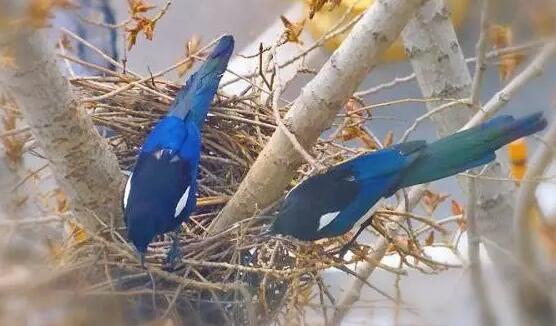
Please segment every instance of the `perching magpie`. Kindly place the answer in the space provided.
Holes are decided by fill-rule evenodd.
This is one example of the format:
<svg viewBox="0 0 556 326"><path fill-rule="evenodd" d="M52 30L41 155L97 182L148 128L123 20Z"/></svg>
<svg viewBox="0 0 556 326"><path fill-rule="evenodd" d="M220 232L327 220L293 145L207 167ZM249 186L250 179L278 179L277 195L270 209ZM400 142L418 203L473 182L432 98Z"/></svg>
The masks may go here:
<svg viewBox="0 0 556 326"><path fill-rule="evenodd" d="M509 142L544 129L548 123L541 113L535 113L516 120L512 116L506 115L500 116L475 127L462 131L429 144L424 141L412 141L403 143L354 158L331 168L327 172L310 177L289 191L282 203L270 229L273 233L290 235L298 239L308 241L339 236L351 230L354 226L380 199L391 196L399 189L444 178L487 163L495 159L495 151Z"/></svg>
<svg viewBox="0 0 556 326"><path fill-rule="evenodd" d="M196 182L201 146L201 130L222 76L226 68L234 46L233 36L226 35L221 38L209 56L197 72L193 74L177 94L174 102L169 109L169 113L158 123L146 138L140 152L135 166L127 181L123 197L124 217L127 225L129 238L140 254L142 265L148 245L156 235L178 230L181 223L187 220L196 207ZM175 254L177 250L177 239L174 234L174 243L170 252Z"/></svg>

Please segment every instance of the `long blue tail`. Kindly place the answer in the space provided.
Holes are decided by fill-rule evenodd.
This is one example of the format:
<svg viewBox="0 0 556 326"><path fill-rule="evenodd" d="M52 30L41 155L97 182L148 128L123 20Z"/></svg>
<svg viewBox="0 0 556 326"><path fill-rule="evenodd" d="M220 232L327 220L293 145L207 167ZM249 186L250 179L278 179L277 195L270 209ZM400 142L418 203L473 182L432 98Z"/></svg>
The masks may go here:
<svg viewBox="0 0 556 326"><path fill-rule="evenodd" d="M510 115L500 116L475 127L452 135L439 140L427 146L417 160L406 170L405 175L398 188L429 182L462 172L468 169L485 164L495 159L495 151L516 139L538 132L546 127L547 122L542 113L538 112L516 120Z"/></svg>
<svg viewBox="0 0 556 326"><path fill-rule="evenodd" d="M169 116L173 116L182 119L187 119L196 122L199 127L201 127L206 117L222 76L226 68L234 47L234 38L230 35L225 35L219 41L207 59L197 71L191 76L183 87L177 92L176 99L170 108Z"/></svg>

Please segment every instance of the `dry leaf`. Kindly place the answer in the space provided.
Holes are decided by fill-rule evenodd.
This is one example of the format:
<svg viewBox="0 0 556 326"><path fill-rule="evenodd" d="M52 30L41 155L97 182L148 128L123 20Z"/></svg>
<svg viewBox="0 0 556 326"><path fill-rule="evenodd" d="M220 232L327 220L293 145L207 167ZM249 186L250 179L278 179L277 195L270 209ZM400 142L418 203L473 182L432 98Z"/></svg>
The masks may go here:
<svg viewBox="0 0 556 326"><path fill-rule="evenodd" d="M309 4L309 18L311 19L314 17L315 13L319 12L328 2L329 6L329 10L333 10L341 4L341 0L311 0Z"/></svg>
<svg viewBox="0 0 556 326"><path fill-rule="evenodd" d="M128 34L127 40L128 42L128 50L131 50L136 43L137 37L140 32L144 34L146 39L152 40L154 35L155 21L145 17L133 17L135 25L131 27L126 27L126 31Z"/></svg>
<svg viewBox="0 0 556 326"><path fill-rule="evenodd" d="M435 193L429 190L425 190L422 201L425 209L428 214L432 214L436 209L439 204L446 200L449 196L450 195L442 195L438 193Z"/></svg>
<svg viewBox="0 0 556 326"><path fill-rule="evenodd" d="M431 230L427 237L425 239L425 245L427 246L431 246L434 242L434 231Z"/></svg>
<svg viewBox="0 0 556 326"><path fill-rule="evenodd" d="M451 200L451 211L453 215L463 215L464 211L460 204L455 200Z"/></svg>
<svg viewBox="0 0 556 326"><path fill-rule="evenodd" d="M69 204L67 198L65 194L62 190L58 189L56 192L55 196L56 202L55 212L59 214L61 214L65 213L69 211Z"/></svg>
<svg viewBox="0 0 556 326"><path fill-rule="evenodd" d="M420 260L417 258L423 254L418 243L417 244L414 240L410 239L408 242L408 252L412 254L416 260L417 263Z"/></svg>
<svg viewBox="0 0 556 326"><path fill-rule="evenodd" d="M3 146L5 154L11 164L20 164L21 162L24 146L31 136L27 133L17 133L15 134L1 137L0 140ZM4 108L2 117L0 121L4 131L15 131L17 128L17 121L16 106L2 98L0 101L0 105Z"/></svg>
<svg viewBox="0 0 556 326"><path fill-rule="evenodd" d="M489 39L493 46L497 49L504 48L512 45L513 41L513 33L511 27L502 25L495 24L489 27Z"/></svg>
<svg viewBox="0 0 556 326"><path fill-rule="evenodd" d="M154 36L154 31L156 23L163 15L165 13L169 3L166 6L155 18L149 18L143 15L146 12L156 7L143 0L128 0L130 14L131 16L131 21L126 24L127 40L127 44L128 50L131 50L136 43L139 32L142 32L147 40L152 40Z"/></svg>
<svg viewBox="0 0 556 326"><path fill-rule="evenodd" d="M389 130L386 135L383 141L383 145L384 147L388 147L392 145L394 141L394 134L392 130Z"/></svg>
<svg viewBox="0 0 556 326"><path fill-rule="evenodd" d="M152 5L147 2L143 0L128 0L128 4L130 13L133 16L138 15L136 14L144 13L156 7L155 5Z"/></svg>
<svg viewBox="0 0 556 326"><path fill-rule="evenodd" d="M386 252L389 253L396 252L397 250L396 245L395 245L392 243L391 242L388 246L388 247Z"/></svg>
<svg viewBox="0 0 556 326"><path fill-rule="evenodd" d="M513 44L513 34L512 30L510 26L496 25L492 25L489 29L489 37L491 42L496 49L506 48ZM513 53L508 53L501 56L498 65L500 80L505 81L509 78L519 64L523 62L525 58L525 55L515 52Z"/></svg>
<svg viewBox="0 0 556 326"><path fill-rule="evenodd" d="M369 150L374 150L378 149L378 144L376 144L375 140L363 129L361 129L362 132L360 133L359 138L363 143L365 148Z"/></svg>
<svg viewBox="0 0 556 326"><path fill-rule="evenodd" d="M201 43L201 38L197 35L195 33L187 43L185 47L185 55L177 61L180 62L186 60L182 65L178 66L177 71L180 78L184 76L191 68L195 62L195 58L190 56L199 51ZM199 53L198 56L204 56L206 53Z"/></svg>
<svg viewBox="0 0 556 326"><path fill-rule="evenodd" d="M348 141L354 139L359 139L364 145L366 149L373 150L377 149L378 145L370 134L366 130L364 127L364 123L363 112L361 111L362 105L360 102L352 98L346 102L344 107L347 116L344 121L344 126L338 136L342 141Z"/></svg>
<svg viewBox="0 0 556 326"><path fill-rule="evenodd" d="M66 231L69 237L69 242L73 245L78 245L83 243L87 240L87 236L86 232L81 226L76 223L72 221L69 221L64 224L65 228Z"/></svg>
<svg viewBox="0 0 556 326"><path fill-rule="evenodd" d="M280 16L282 22L285 28L285 34L288 42L301 44L302 45L303 43L300 38L301 33L302 33L305 21L306 20L303 20L299 22L293 23L288 20L285 16Z"/></svg>
<svg viewBox="0 0 556 326"><path fill-rule="evenodd" d="M340 139L343 141L347 141L352 140L359 137L361 132L360 128L357 126L347 126L342 129L342 130L340 134Z"/></svg>
<svg viewBox="0 0 556 326"><path fill-rule="evenodd" d="M519 65L523 62L526 56L524 54L516 53L509 53L501 56L498 64L499 72L499 76L501 81L506 81L510 77L517 67Z"/></svg>

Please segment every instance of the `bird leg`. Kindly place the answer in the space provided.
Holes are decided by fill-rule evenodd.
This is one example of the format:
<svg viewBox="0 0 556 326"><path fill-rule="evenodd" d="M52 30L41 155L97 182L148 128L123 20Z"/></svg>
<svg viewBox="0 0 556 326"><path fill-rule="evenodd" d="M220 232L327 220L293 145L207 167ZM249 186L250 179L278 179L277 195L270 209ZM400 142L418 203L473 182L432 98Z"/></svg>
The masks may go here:
<svg viewBox="0 0 556 326"><path fill-rule="evenodd" d="M356 240L363 231L365 229L372 224L372 215L371 217L364 221L361 225L359 229L353 237L343 246L339 252L339 256L342 260L343 258L347 252L352 247Z"/></svg>
<svg viewBox="0 0 556 326"><path fill-rule="evenodd" d="M179 230L176 230L171 233L172 243L170 249L167 254L166 259L166 267L171 271L173 271L177 262L181 256L181 251L179 247Z"/></svg>

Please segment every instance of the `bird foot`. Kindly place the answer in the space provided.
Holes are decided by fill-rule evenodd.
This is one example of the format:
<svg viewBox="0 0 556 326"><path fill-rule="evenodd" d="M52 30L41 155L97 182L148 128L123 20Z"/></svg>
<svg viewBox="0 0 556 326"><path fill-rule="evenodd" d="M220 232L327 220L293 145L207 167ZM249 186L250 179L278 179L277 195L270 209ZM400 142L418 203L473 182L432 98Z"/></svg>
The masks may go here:
<svg viewBox="0 0 556 326"><path fill-rule="evenodd" d="M350 250L353 243L351 241L345 245L340 249L339 254L339 258L343 260L346 253Z"/></svg>
<svg viewBox="0 0 556 326"><path fill-rule="evenodd" d="M182 254L181 250L178 245L177 235L176 237L173 237L173 241L169 251L168 252L166 256L165 264L164 265L164 269L168 271L174 271L177 263L178 263L182 256Z"/></svg>

